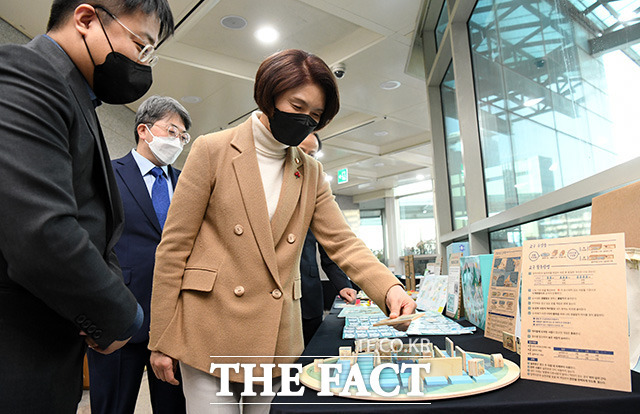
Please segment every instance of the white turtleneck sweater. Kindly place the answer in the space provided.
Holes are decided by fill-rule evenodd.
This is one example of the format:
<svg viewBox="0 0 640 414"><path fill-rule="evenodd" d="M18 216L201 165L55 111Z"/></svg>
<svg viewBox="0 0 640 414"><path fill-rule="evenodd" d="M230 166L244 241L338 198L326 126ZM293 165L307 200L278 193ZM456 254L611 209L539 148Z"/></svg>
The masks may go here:
<svg viewBox="0 0 640 414"><path fill-rule="evenodd" d="M253 134L259 168L268 209L270 221L276 210L280 194L283 181L285 157L288 145L281 143L274 138L272 134L262 123L259 119L261 111L255 111L252 115L252 124Z"/></svg>

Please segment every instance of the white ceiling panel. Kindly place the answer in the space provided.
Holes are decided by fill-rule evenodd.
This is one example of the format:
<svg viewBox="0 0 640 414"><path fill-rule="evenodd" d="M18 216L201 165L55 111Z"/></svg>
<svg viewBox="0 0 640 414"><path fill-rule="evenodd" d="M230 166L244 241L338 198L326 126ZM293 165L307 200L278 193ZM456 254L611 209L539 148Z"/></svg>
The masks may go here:
<svg viewBox="0 0 640 414"><path fill-rule="evenodd" d="M233 126L246 119L246 114L257 107L253 99L253 80L259 64L267 56L284 48L301 48L320 56L330 65L340 62L346 63L346 76L338 81L341 98L341 110L332 123L319 133L323 143L323 156L321 160L329 175L335 175L338 169L350 168L350 183L339 185L334 181L331 186L338 195L382 194L396 186L419 181L419 176L430 177L432 158L430 126L427 121L426 87L424 81L405 73L414 31L423 0L277 0L263 1L241 0L169 0L177 24L176 35L159 46L160 63L154 69L154 85L145 97L154 94L168 95L180 100L189 111L194 122L191 132L195 136ZM0 3L0 16L19 30L31 37L44 32L49 12L50 0L5 0ZM280 32L280 39L271 45L259 44L253 33L264 25L272 26ZM242 16L248 24L243 30L234 30L223 27L219 20L228 15ZM396 80L402 84L395 90L382 90L380 83ZM188 147L175 164L181 168L188 153ZM187 103L183 97L198 97L199 103ZM134 111L140 105L141 100L128 106Z"/></svg>

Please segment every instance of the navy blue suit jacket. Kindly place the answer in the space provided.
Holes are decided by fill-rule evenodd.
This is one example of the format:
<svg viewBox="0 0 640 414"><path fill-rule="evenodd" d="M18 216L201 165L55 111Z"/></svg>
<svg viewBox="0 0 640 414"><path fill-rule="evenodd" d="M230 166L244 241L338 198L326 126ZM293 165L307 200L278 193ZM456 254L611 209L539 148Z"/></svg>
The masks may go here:
<svg viewBox="0 0 640 414"><path fill-rule="evenodd" d="M148 340L150 307L153 275L155 260L155 252L161 238L162 231L153 206L152 201L137 163L130 152L122 158L111 161L115 173L116 181L120 191L123 203L125 216L123 234L114 249L121 267L125 283L132 292L143 309L144 313L144 321L141 328L132 338L130 342L135 343L143 342ZM180 172L169 165L168 170L171 183L174 189Z"/></svg>
<svg viewBox="0 0 640 414"><path fill-rule="evenodd" d="M314 318L322 315L324 307L322 288L316 256L316 244L320 253L321 263L323 269L338 292L346 287L353 287L346 274L328 256L324 249L318 243L313 233L309 230L305 239L300 264L302 291L301 305L303 318L308 319Z"/></svg>

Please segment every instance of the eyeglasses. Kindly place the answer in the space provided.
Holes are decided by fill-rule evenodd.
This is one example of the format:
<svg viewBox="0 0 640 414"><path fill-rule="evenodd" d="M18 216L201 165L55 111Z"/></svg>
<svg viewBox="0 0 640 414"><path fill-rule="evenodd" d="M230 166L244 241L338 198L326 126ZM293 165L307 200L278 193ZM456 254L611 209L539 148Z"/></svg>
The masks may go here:
<svg viewBox="0 0 640 414"><path fill-rule="evenodd" d="M97 5L93 8L102 10L106 13L126 30L132 35L139 39L142 43L134 42L140 49L138 60L142 63L147 63L149 67L153 67L158 63L159 57L155 53L155 46L151 44L145 43L144 39L130 29L124 24L113 14L104 7L99 5Z"/></svg>
<svg viewBox="0 0 640 414"><path fill-rule="evenodd" d="M147 124L148 128L154 127L154 125L159 127L165 130L169 136L173 138L180 139L182 145L187 145L190 141L190 134L186 132L180 132L179 128L173 125L163 125L156 123L154 124Z"/></svg>

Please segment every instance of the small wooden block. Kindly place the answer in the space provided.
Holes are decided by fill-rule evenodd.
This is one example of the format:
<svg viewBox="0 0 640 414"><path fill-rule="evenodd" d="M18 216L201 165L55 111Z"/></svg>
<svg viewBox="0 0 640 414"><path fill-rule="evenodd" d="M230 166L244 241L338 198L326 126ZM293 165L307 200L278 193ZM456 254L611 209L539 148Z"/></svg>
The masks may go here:
<svg viewBox="0 0 640 414"><path fill-rule="evenodd" d="M436 358L444 358L445 356L440 349L436 346L434 346L434 354Z"/></svg>
<svg viewBox="0 0 640 414"><path fill-rule="evenodd" d="M352 353L351 348L350 346L342 346L344 347L339 347L339 355L340 359L350 358Z"/></svg>
<svg viewBox="0 0 640 414"><path fill-rule="evenodd" d="M516 352L516 343L515 336L508 332L504 331L502 332L503 338L503 347L512 351L512 352Z"/></svg>
<svg viewBox="0 0 640 414"><path fill-rule="evenodd" d="M374 366L377 366L382 364L380 354L378 350L375 350L374 353Z"/></svg>
<svg viewBox="0 0 640 414"><path fill-rule="evenodd" d="M492 366L496 368L500 368L504 367L504 360L502 354L498 354L491 354L491 360Z"/></svg>
<svg viewBox="0 0 640 414"><path fill-rule="evenodd" d="M467 372L467 355L465 351L463 350L458 346L456 346L456 356L457 356L461 357L462 361L462 367L463 371Z"/></svg>
<svg viewBox="0 0 640 414"><path fill-rule="evenodd" d="M472 358L468 360L468 375L474 377L483 375L485 373L484 360L479 358Z"/></svg>
<svg viewBox="0 0 640 414"><path fill-rule="evenodd" d="M393 319L390 318L379 321L373 324L372 326L392 325L396 325L412 321L419 318L424 316L424 313L416 313L414 314L406 315L402 315L397 318Z"/></svg>
<svg viewBox="0 0 640 414"><path fill-rule="evenodd" d="M446 337L445 336L445 341L446 351L449 357L455 357L454 343L453 342L450 338Z"/></svg>
<svg viewBox="0 0 640 414"><path fill-rule="evenodd" d="M314 359L314 372L320 372L320 365L323 363L324 359Z"/></svg>
<svg viewBox="0 0 640 414"><path fill-rule="evenodd" d="M521 353L521 342L520 337L516 337L516 351L519 356Z"/></svg>

